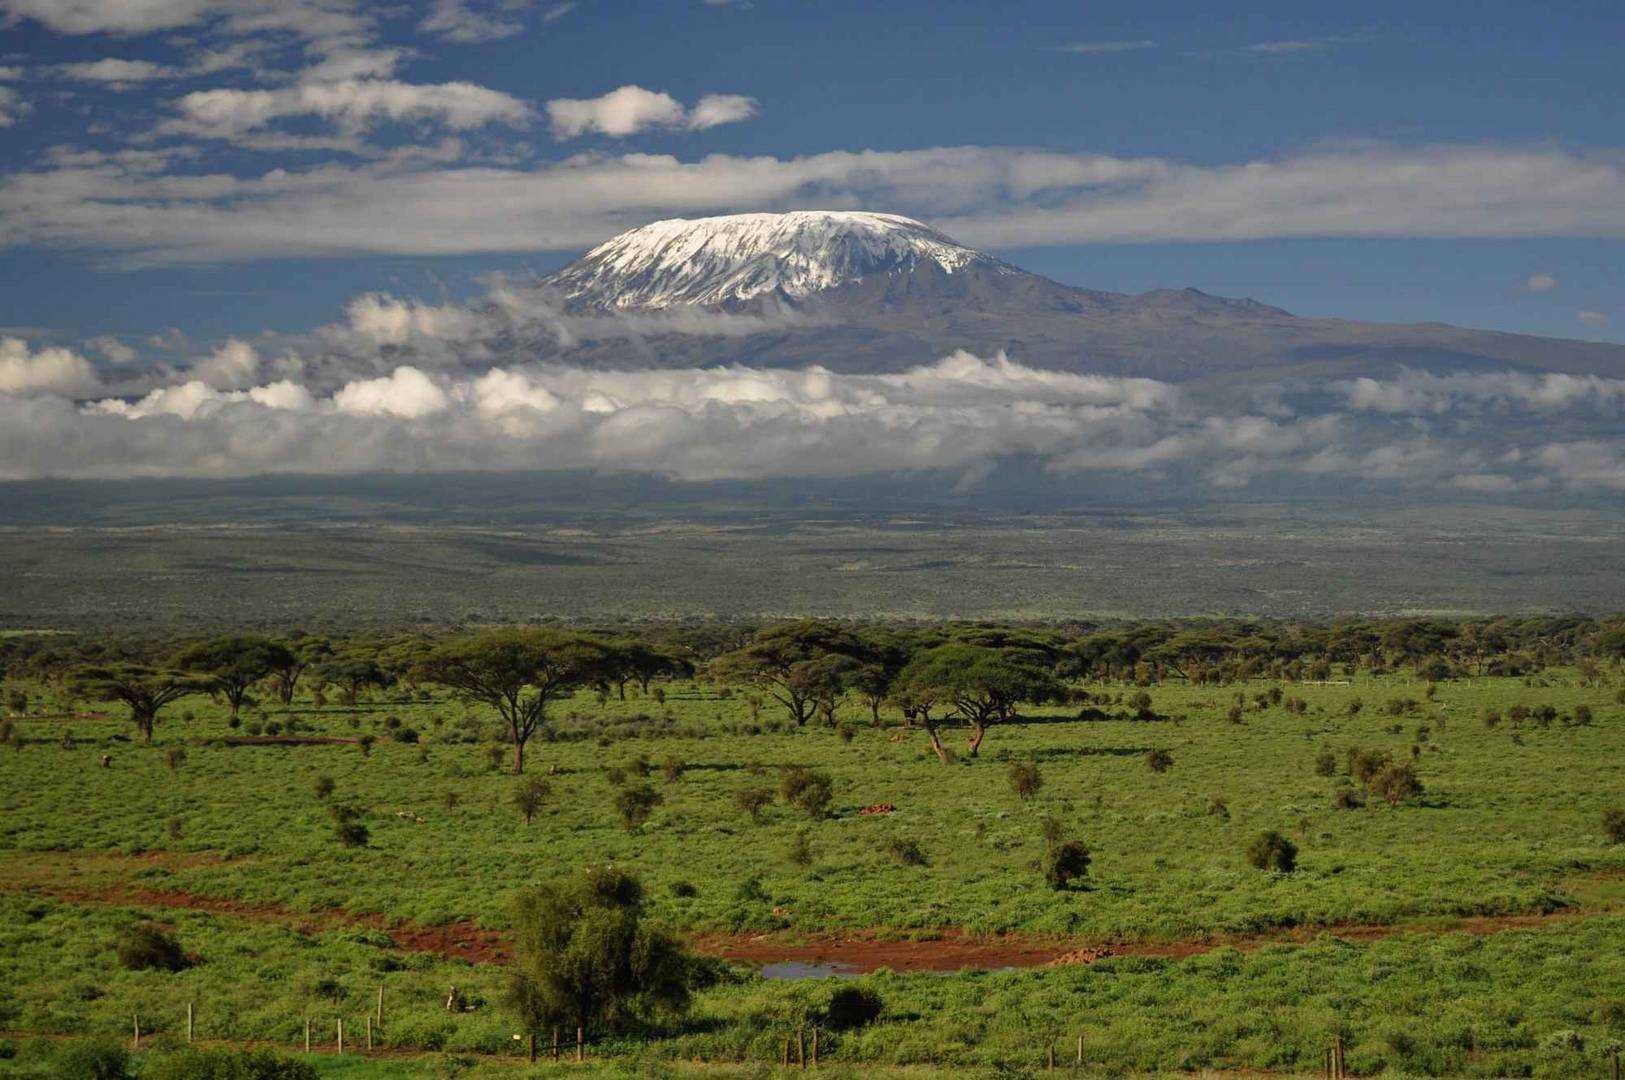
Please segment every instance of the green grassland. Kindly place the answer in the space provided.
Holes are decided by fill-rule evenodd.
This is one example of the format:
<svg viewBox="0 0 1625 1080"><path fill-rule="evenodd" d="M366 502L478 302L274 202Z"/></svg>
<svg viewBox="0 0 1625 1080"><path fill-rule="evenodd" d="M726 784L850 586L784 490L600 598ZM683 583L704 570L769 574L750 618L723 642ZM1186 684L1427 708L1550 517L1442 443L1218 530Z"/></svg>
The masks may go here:
<svg viewBox="0 0 1625 1080"><path fill-rule="evenodd" d="M344 1065L335 1075L434 1075L507 1068L512 1024L500 1008L502 969L394 949L386 929L322 919L328 908L428 925L467 920L501 930L514 889L601 861L632 868L647 884L656 916L685 932L817 935L836 929L924 939L949 931L1062 936L1077 943L1209 940L1297 931L1298 940L1178 957L1124 955L1077 967L974 974L868 975L888 1004L883 1022L826 1044L830 1062L949 1067L1037 1065L1044 1041L1086 1035L1086 1064L1102 1071L1226 1069L1312 1070L1331 1035L1343 1032L1357 1073L1600 1075L1602 1050L1625 1035L1625 847L1607 843L1600 818L1625 792L1625 712L1614 680L1556 668L1533 679L1479 678L1428 685L1396 674L1283 687L1305 710L1250 705L1238 725L1225 716L1238 691L1251 700L1277 683L1151 687L1155 721L1107 704L1108 719L1079 720L1076 707L1033 708L992 731L979 757L939 763L923 737L848 704L839 714L851 740L821 724L794 728L769 701L755 719L746 695L688 681L624 701L583 692L556 707L550 739L532 744L527 772L547 778L550 798L528 827L511 805L514 777L491 766L495 717L446 695L384 692L352 709L296 703L247 712L239 730L204 696L173 706L146 747L122 718L21 718L22 746L0 749L1 1027L33 1032L125 1034L132 1008L172 1040L184 1000L203 1002L203 1035L297 1044L305 1017L362 1019L378 983L390 999L387 1045L452 1056L445 1060ZM770 982L740 970L702 993L687 1024L594 1048L621 1061L771 1062L783 1034L832 981ZM107 942L141 915L139 902L90 902L111 887L227 898L288 909L291 918L156 909L202 963L177 974L120 971ZM1400 806L1334 807L1348 747L1376 748L1415 762L1426 794ZM826 770L835 782L830 816L816 819L778 801L756 823L733 802L740 788L776 785L780 765ZM1046 817L1089 845L1094 860L1086 887L1050 890L1037 869ZM612 770L643 759L662 802L646 825L628 830L616 814ZM322 775L365 811L366 847L340 847L314 782ZM1286 832L1300 848L1296 873L1261 873L1242 858L1246 842L1264 828ZM1593 722L1485 726L1482 714L1518 705L1591 708ZM1490 935L1430 932L1463 917L1557 912L1572 916ZM368 754L354 743L232 745L224 740L294 720L300 736L377 737ZM1038 763L1044 786L1028 801L1014 795L1006 773L1015 761ZM1397 923L1417 931L1379 940L1336 934L1345 925ZM905 865L887 850L899 838L919 843L926 865ZM455 984L479 1007L448 1015L442 1001ZM1173 755L1166 773L1147 767L1152 748ZM1319 775L1315 759L1329 748L1339 775ZM809 866L788 854L800 835L811 847ZM67 706L36 693L36 711ZM0 1070L32 1068L24 1052ZM1091 686L1117 697L1134 686ZM859 815L882 802L895 813Z"/></svg>

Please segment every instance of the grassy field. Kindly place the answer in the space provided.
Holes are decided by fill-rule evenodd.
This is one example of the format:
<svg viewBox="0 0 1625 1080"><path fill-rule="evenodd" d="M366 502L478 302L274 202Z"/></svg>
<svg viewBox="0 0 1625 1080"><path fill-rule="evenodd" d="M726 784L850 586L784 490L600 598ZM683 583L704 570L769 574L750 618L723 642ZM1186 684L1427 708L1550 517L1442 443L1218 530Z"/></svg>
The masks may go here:
<svg viewBox="0 0 1625 1080"><path fill-rule="evenodd" d="M762 933L787 944L841 934L927 940L967 933L1120 951L1090 964L989 973L865 975L888 1005L884 1020L859 1032L825 1035L829 1063L920 1067L1034 1068L1053 1038L1070 1061L1081 1033L1088 1067L1107 1072L1210 1069L1312 1072L1335 1033L1348 1040L1351 1069L1439 1075L1603 1075L1606 1047L1625 1036L1625 847L1606 842L1601 813L1625 794L1625 717L1618 681L1556 670L1532 680L1483 678L1436 685L1391 675L1282 687L1304 710L1251 704L1272 682L1217 688L1166 684L1149 689L1159 720L1135 720L1113 703L1106 719L1078 720L1076 707L1032 710L991 732L980 757L940 764L920 733L870 725L866 709L842 709L851 740L824 726L789 727L769 701L754 720L746 696L688 682L623 702L582 693L558 707L553 740L532 745L528 772L547 777L550 798L528 827L511 805L514 777L491 767L492 716L450 698L382 695L353 709L296 705L246 713L238 730L204 697L173 707L148 748L119 716L21 719L22 747L0 750L0 955L6 962L0 1029L126 1036L134 1009L160 1040L174 1040L187 999L199 1002L201 1035L299 1044L305 1018L361 1024L379 984L387 989L382 1043L435 1058L324 1065L334 1076L508 1074L513 1025L500 1008L502 968L401 947L402 928L469 923L500 932L514 888L598 861L628 866L645 880L660 918L718 948ZM593 1049L620 1062L773 1062L783 1037L839 980L769 981L741 968L701 994L688 1024ZM1414 760L1426 794L1404 805L1334 806L1351 746ZM119 970L108 945L120 928L156 914L202 962L176 975ZM776 786L781 765L823 769L835 782L830 816L816 820L778 801L756 823L734 803L739 789ZM1053 891L1037 870L1047 818L1094 854L1087 886ZM646 825L628 830L614 810L615 768L636 774L641 759L663 800ZM1265 828L1285 832L1300 848L1294 874L1262 873L1243 859L1246 842ZM317 780L365 809L366 847L338 846ZM1591 724L1484 724L1484 712L1521 705L1593 710ZM376 738L376 743L228 744L294 720L300 737ZM48 1050L17 1036L0 1073L36 1069ZM1036 762L1044 785L1025 801L1009 785L1011 762ZM476 1007L448 1014L443 999L454 984ZM1225 717L1238 691L1251 703L1239 724ZM893 854L908 839L919 844L923 866ZM1167 772L1148 767L1152 749L1172 754ZM1337 760L1336 776L1316 771L1325 750ZM199 898L216 901L208 911L175 906Z"/></svg>

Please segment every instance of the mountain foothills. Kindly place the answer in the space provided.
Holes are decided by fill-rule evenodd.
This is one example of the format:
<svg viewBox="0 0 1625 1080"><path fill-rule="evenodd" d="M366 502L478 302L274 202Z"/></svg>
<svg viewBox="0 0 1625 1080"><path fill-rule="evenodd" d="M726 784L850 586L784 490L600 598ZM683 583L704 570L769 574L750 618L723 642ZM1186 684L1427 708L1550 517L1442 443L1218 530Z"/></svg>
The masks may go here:
<svg viewBox="0 0 1625 1080"><path fill-rule="evenodd" d="M1019 363L1050 369L1187 381L1254 375L1274 377L1387 373L1402 367L1439 373L1488 369L1611 375L1625 371L1625 347L1460 328L1442 324L1388 325L1299 316L1253 300L1216 297L1191 288L1130 295L1068 286L971 249L917 221L891 214L853 211L796 211L660 221L617 235L541 282L540 289L570 313L631 322L652 315L647 332L629 343L625 333L559 343L551 334L528 343L544 356L584 365L693 367L720 364L790 367L814 364L849 373L901 371L961 349L985 356L1002 350ZM715 315L727 332L695 333L698 316Z"/></svg>

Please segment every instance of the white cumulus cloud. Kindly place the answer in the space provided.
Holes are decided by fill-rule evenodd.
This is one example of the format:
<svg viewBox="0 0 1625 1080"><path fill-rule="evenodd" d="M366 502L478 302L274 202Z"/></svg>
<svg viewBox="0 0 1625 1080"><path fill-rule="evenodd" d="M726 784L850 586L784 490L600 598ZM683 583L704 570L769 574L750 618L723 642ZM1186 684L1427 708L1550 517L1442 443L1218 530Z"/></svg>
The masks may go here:
<svg viewBox="0 0 1625 1080"><path fill-rule="evenodd" d="M546 107L553 133L558 139L568 139L591 133L619 138L656 128L699 130L748 119L757 114L757 102L746 96L714 94L702 97L690 111L669 93L652 91L636 85L626 85L596 98L582 99L561 98L548 101Z"/></svg>

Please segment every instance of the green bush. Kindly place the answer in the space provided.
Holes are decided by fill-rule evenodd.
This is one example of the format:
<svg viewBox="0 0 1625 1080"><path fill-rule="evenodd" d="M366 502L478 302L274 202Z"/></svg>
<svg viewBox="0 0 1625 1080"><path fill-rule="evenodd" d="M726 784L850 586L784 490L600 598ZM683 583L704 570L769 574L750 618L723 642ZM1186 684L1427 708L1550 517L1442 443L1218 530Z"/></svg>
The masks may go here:
<svg viewBox="0 0 1625 1080"><path fill-rule="evenodd" d="M1043 778L1035 762L1012 762L1009 767L1009 781L1012 789L1019 798L1026 800L1034 796L1043 787Z"/></svg>
<svg viewBox="0 0 1625 1080"><path fill-rule="evenodd" d="M737 791L734 796L735 804L755 821L760 821L761 811L773 802L774 795L771 789L763 787L749 787Z"/></svg>
<svg viewBox="0 0 1625 1080"><path fill-rule="evenodd" d="M924 851L916 840L909 838L894 838L887 842L887 850L890 855L899 865L908 866L928 866L928 859Z"/></svg>
<svg viewBox="0 0 1625 1080"><path fill-rule="evenodd" d="M1625 807L1616 806L1604 810L1602 817L1602 826L1604 835L1610 843L1617 844L1625 843Z"/></svg>
<svg viewBox="0 0 1625 1080"><path fill-rule="evenodd" d="M1425 792L1412 764L1390 764L1386 765L1367 781L1371 792L1394 806L1419 797Z"/></svg>
<svg viewBox="0 0 1625 1080"><path fill-rule="evenodd" d="M1271 830L1260 833L1250 842L1246 851L1247 861L1256 868L1290 874L1296 867L1297 847L1279 832Z"/></svg>
<svg viewBox="0 0 1625 1080"><path fill-rule="evenodd" d="M1154 772L1160 774L1165 772L1172 767L1174 760L1170 752L1160 747L1147 752L1146 757L1147 766Z"/></svg>
<svg viewBox="0 0 1625 1080"><path fill-rule="evenodd" d="M189 966L189 961L178 941L156 923L143 923L130 928L115 941L115 951L119 965L127 970L156 970L173 972L182 970Z"/></svg>
<svg viewBox="0 0 1625 1080"><path fill-rule="evenodd" d="M878 1020L884 1010L883 1000L877 992L865 986L845 985L835 990L824 1010L824 1024L832 1030L843 1031L864 1027Z"/></svg>
<svg viewBox="0 0 1625 1080"><path fill-rule="evenodd" d="M663 796L645 782L621 787L615 795L615 807L628 831L641 826L649 820L655 808L663 803Z"/></svg>
<svg viewBox="0 0 1625 1080"><path fill-rule="evenodd" d="M802 766L790 766L785 769L781 777L780 794L786 803L798 807L815 819L825 816L832 797L832 779L828 774L812 770Z"/></svg>
<svg viewBox="0 0 1625 1080"><path fill-rule="evenodd" d="M132 1076L130 1054L121 1044L111 1040L71 1041L57 1054L52 1075L59 1080L129 1080Z"/></svg>
<svg viewBox="0 0 1625 1080"><path fill-rule="evenodd" d="M1043 864L1045 880L1051 887L1059 890L1065 888L1074 881L1086 877L1092 861L1090 850L1081 841L1069 840L1052 845L1045 853Z"/></svg>
<svg viewBox="0 0 1625 1080"><path fill-rule="evenodd" d="M317 1072L313 1065L293 1058L283 1057L264 1049L242 1051L227 1049L189 1049L156 1057L142 1072L142 1080L316 1080Z"/></svg>

